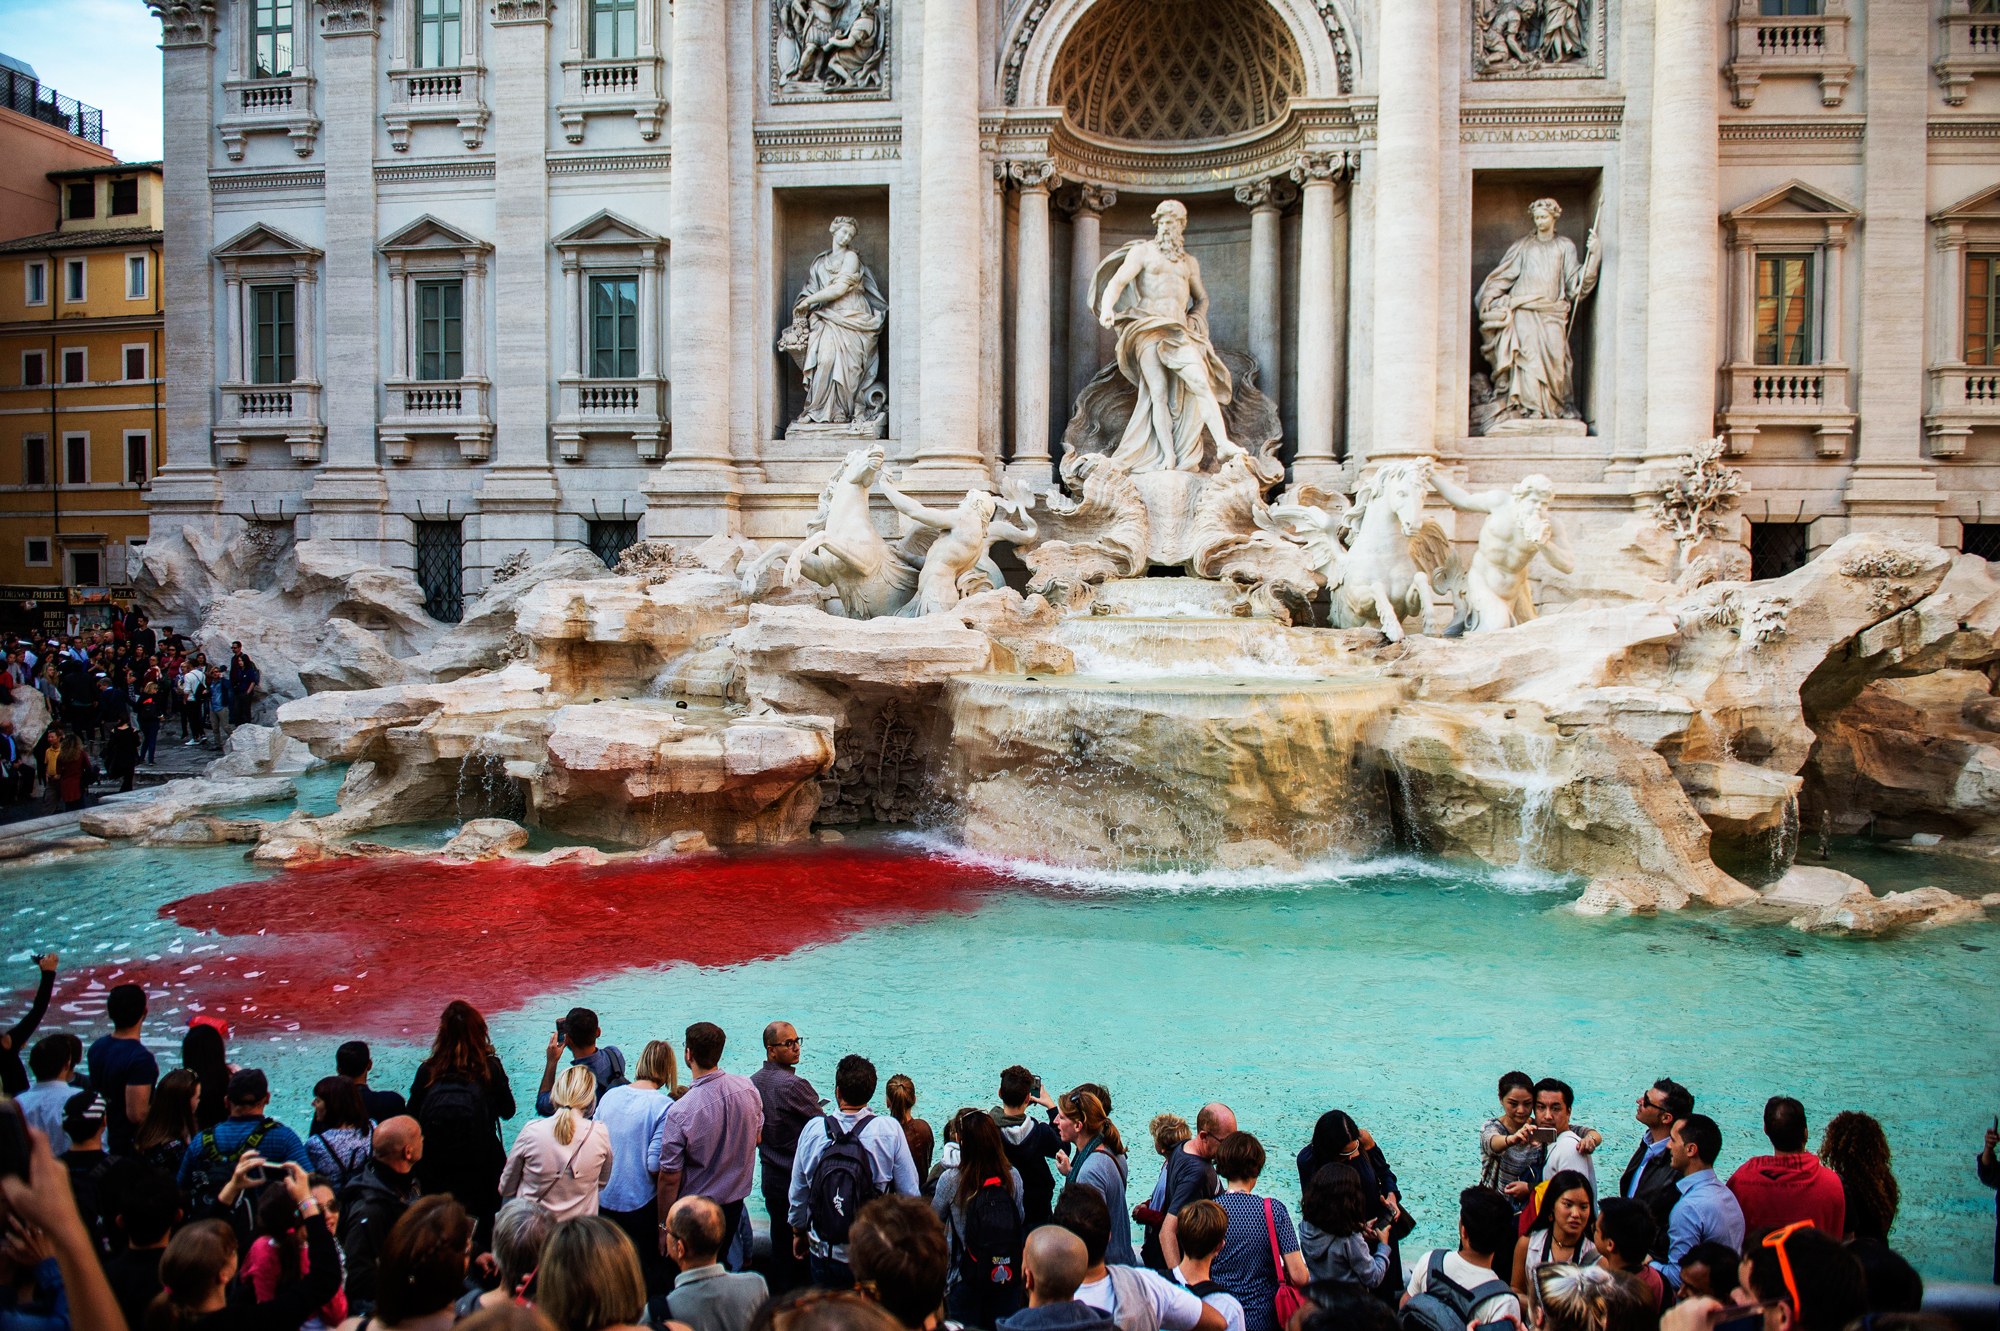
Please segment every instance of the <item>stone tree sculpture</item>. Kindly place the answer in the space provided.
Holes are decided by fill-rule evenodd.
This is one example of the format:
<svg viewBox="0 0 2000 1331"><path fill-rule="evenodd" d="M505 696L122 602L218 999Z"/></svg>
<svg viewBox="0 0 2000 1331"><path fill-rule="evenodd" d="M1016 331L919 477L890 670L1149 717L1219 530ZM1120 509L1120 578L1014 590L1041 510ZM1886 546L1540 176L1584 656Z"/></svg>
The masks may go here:
<svg viewBox="0 0 2000 1331"><path fill-rule="evenodd" d="M1542 198L1529 205L1534 231L1513 244L1481 285L1476 296L1482 354L1489 367L1487 391L1475 395L1472 425L1477 434L1558 432L1584 433L1575 398L1574 363L1570 342L1577 305L1596 288L1603 258L1594 224L1580 258L1574 243L1554 230L1562 209L1554 199Z"/></svg>
<svg viewBox="0 0 2000 1331"><path fill-rule="evenodd" d="M852 247L858 229L852 217L836 217L830 225L831 246L814 260L804 286L794 303L791 322L779 339L779 351L790 354L803 374L805 408L787 429L787 436L822 434L861 438L881 438L886 429L885 396L880 390L880 343L888 306L867 266Z"/></svg>
<svg viewBox="0 0 2000 1331"><path fill-rule="evenodd" d="M1720 531L1722 518L1735 508L1746 488L1742 472L1723 463L1727 443L1722 435L1692 444L1679 461L1679 474L1665 489L1651 512L1655 523L1676 542L1676 572L1686 573L1690 551Z"/></svg>

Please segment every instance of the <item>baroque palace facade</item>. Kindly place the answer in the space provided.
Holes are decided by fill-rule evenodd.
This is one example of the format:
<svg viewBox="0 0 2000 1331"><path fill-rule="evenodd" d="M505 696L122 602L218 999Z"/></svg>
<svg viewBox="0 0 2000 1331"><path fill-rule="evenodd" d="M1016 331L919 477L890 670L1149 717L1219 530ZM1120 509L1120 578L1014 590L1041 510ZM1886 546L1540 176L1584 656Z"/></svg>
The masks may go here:
<svg viewBox="0 0 2000 1331"><path fill-rule="evenodd" d="M1547 474L1578 545L1643 511L1681 450L1718 433L1751 486L1736 531L1763 572L1779 571L1850 530L1887 529L2000 555L2000 259L2000 21L1990 0L151 0L163 23L166 71L166 458L152 488L154 530L278 523L419 576L445 617L506 557L583 541L609 555L637 536L796 538L837 462L859 440L879 438L908 493L944 497L1012 475L1046 489L1077 394L1112 352L1092 309L1095 270L1169 198L1185 203L1217 348L1248 355L1282 419L1292 482L1347 486L1374 462L1425 455L1475 487ZM798 298L848 259L829 233L838 217L864 272L842 408L802 377ZM1533 234L1554 212L1554 294L1535 303ZM1541 407L1516 402L1534 376Z"/></svg>

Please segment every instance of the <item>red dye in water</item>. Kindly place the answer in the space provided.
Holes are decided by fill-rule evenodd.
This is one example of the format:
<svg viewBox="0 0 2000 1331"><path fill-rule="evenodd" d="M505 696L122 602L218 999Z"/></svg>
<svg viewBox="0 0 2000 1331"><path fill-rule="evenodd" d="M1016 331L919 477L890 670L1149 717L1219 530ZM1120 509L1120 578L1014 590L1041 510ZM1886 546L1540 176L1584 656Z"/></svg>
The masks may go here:
<svg viewBox="0 0 2000 1331"><path fill-rule="evenodd" d="M770 853L544 868L507 860L469 864L400 860L352 860L316 865L174 901L161 912L183 926L228 939L220 950L98 970L86 977L103 986L134 980L182 1008L225 1016L238 1030L391 1035L428 1028L445 1000L463 996L486 1010L506 1009L555 988L625 970L686 964L715 967L779 956L882 922L938 911L971 909L999 879L967 863L929 855L842 847L803 853Z"/></svg>

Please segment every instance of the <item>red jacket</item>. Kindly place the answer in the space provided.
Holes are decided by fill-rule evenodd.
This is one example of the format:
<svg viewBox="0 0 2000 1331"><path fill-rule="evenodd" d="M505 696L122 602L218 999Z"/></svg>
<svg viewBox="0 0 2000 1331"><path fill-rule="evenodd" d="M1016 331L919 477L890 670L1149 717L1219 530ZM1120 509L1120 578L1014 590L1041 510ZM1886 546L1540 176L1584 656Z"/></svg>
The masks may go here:
<svg viewBox="0 0 2000 1331"><path fill-rule="evenodd" d="M1837 1240L1845 1235L1845 1194L1840 1178L1811 1152L1758 1156L1745 1161L1727 1181L1742 1210L1746 1234L1786 1225L1810 1219L1819 1230Z"/></svg>

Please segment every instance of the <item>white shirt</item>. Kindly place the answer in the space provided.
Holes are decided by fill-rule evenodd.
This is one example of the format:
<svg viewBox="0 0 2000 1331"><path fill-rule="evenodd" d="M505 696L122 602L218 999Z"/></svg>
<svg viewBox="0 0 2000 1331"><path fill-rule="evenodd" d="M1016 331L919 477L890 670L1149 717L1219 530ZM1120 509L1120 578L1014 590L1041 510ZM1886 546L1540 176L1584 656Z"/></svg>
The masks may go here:
<svg viewBox="0 0 2000 1331"><path fill-rule="evenodd" d="M1167 1331L1192 1331L1201 1318L1203 1302L1184 1287L1169 1281L1149 1268L1126 1267L1140 1277L1142 1285L1154 1303L1155 1325ZM1075 1295L1076 1300L1114 1316L1115 1295L1109 1273L1105 1277L1080 1286Z"/></svg>
<svg viewBox="0 0 2000 1331"><path fill-rule="evenodd" d="M1469 1291L1497 1278L1504 1285L1507 1281L1492 1269L1474 1266L1452 1250L1444 1256L1443 1269L1445 1275L1464 1289ZM1526 1326L1519 1298L1510 1290L1481 1301L1473 1307L1471 1321L1486 1322L1509 1316ZM1412 1263L1405 1293L1412 1298L1427 1289L1432 1252L1425 1252Z"/></svg>
<svg viewBox="0 0 2000 1331"><path fill-rule="evenodd" d="M1589 1183L1594 1198L1598 1189L1592 1158L1581 1150L1580 1138L1574 1129L1565 1129L1555 1142L1548 1146L1543 1171L1543 1179L1553 1179L1561 1170L1573 1170L1583 1175Z"/></svg>
<svg viewBox="0 0 2000 1331"><path fill-rule="evenodd" d="M40 1129L48 1136L52 1154L59 1156L70 1149L71 1143L62 1126L63 1112L68 1099L78 1089L69 1081L38 1081L15 1099L27 1124Z"/></svg>
<svg viewBox="0 0 2000 1331"><path fill-rule="evenodd" d="M1203 1302L1215 1310L1225 1319L1225 1331L1245 1331L1245 1319L1242 1304L1235 1296L1223 1291L1217 1291L1203 1296ZM1185 1277L1177 1266L1171 1273L1175 1282L1185 1286Z"/></svg>

